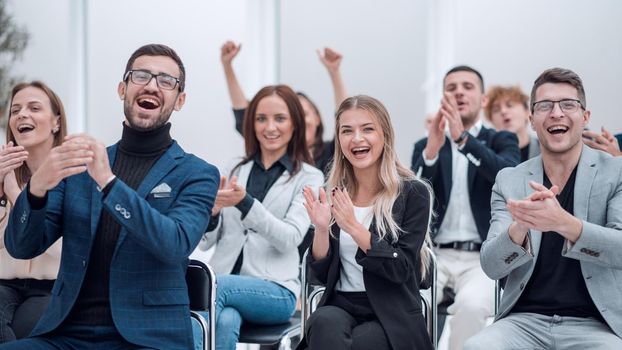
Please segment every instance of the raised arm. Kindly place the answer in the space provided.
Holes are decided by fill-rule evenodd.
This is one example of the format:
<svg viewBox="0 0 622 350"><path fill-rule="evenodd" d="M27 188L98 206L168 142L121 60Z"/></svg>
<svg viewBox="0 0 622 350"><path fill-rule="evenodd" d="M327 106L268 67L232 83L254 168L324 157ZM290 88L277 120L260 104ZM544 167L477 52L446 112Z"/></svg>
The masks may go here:
<svg viewBox="0 0 622 350"><path fill-rule="evenodd" d="M246 109L248 105L248 100L247 100L236 76L232 66L232 62L239 52L242 44L238 45L231 41L226 41L221 48L221 60L226 79L227 86L233 109Z"/></svg>
<svg viewBox="0 0 622 350"><path fill-rule="evenodd" d="M330 48L324 48L324 50L317 49L317 52L320 60L327 70L329 74L333 88L335 103L335 109L338 109L340 105L348 96L340 71L340 66L343 56L338 52Z"/></svg>

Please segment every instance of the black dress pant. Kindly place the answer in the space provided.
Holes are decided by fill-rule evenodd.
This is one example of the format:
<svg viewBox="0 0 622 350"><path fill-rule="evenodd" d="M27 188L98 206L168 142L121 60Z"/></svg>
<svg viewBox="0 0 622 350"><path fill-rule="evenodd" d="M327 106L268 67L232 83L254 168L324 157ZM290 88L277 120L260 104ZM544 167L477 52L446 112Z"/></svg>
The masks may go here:
<svg viewBox="0 0 622 350"><path fill-rule="evenodd" d="M27 337L34 327L47 307L50 299L50 292L54 283L53 280L16 279L12 280L0 280L0 344L22 338Z"/></svg>
<svg viewBox="0 0 622 350"><path fill-rule="evenodd" d="M305 335L308 349L313 350L322 350L326 349L337 350L390 350L391 346L384 330L374 313L364 292L336 292L329 304L318 308L309 318Z"/></svg>

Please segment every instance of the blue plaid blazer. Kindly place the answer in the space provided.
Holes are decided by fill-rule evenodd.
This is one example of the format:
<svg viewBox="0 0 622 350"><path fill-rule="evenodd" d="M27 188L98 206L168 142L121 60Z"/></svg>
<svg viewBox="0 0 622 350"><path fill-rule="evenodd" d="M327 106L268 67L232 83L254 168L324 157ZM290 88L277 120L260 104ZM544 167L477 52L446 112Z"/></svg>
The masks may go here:
<svg viewBox="0 0 622 350"><path fill-rule="evenodd" d="M51 332L60 326L71 310L81 289L102 210L107 210L122 226L111 264L110 279L110 305L115 326L127 341L145 347L160 349L191 349L193 345L189 306L185 277L188 258L206 230L219 183L219 172L215 167L192 155L185 153L175 141L153 166L136 191L118 179L104 199L87 172L64 179L59 185L49 192L45 209L37 210L31 209L25 190L18 198L10 217L5 237L6 248L13 257L27 259L37 257L62 236L63 244L60 269L48 308L31 334L35 336ZM117 144L108 148L109 162L114 163Z"/></svg>

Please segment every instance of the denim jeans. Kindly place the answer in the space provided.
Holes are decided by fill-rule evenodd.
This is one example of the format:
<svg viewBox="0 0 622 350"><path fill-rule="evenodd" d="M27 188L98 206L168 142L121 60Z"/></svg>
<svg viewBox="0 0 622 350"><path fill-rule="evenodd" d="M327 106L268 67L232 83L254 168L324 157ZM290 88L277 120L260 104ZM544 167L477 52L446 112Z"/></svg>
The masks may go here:
<svg viewBox="0 0 622 350"><path fill-rule="evenodd" d="M236 346L242 321L258 324L267 325L284 323L288 321L295 311L296 297L291 291L273 282L252 277L236 275L219 275L217 279L216 308L216 350L233 350ZM195 344L200 340L195 332ZM208 320L208 315L204 313L204 317Z"/></svg>

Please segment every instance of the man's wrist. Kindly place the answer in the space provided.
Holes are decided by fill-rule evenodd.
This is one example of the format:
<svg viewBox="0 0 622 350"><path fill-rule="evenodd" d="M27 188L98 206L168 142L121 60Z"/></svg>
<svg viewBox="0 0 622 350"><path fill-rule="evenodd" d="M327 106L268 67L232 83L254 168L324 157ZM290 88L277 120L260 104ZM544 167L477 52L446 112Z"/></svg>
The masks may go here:
<svg viewBox="0 0 622 350"><path fill-rule="evenodd" d="M426 147L423 152L424 159L429 161L433 161L438 155L438 150L434 151L430 150L429 147Z"/></svg>
<svg viewBox="0 0 622 350"><path fill-rule="evenodd" d="M106 187L106 185L110 183L116 176L111 172L110 172L104 176L100 176L96 179L94 179L96 182L98 190L100 190Z"/></svg>
<svg viewBox="0 0 622 350"><path fill-rule="evenodd" d="M37 186L37 182L39 182L35 180L36 174L31 177L31 179L28 188L29 193L34 196L40 198L46 197L45 196L47 192L47 189Z"/></svg>
<svg viewBox="0 0 622 350"><path fill-rule="evenodd" d="M455 139L454 140L455 143L461 146L465 143L468 138L469 134L468 131L464 130L463 130L457 138Z"/></svg>

